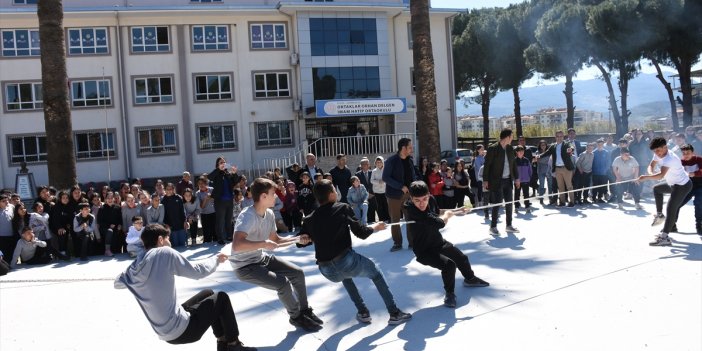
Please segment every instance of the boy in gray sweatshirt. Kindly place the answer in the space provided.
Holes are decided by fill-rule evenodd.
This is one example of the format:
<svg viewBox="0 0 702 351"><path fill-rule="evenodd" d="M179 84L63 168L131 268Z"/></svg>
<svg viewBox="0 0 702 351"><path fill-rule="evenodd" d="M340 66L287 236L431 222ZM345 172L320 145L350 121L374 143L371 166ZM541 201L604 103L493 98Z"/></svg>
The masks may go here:
<svg viewBox="0 0 702 351"><path fill-rule="evenodd" d="M586 150L586 152L581 153L578 157L576 163L576 173L574 177L577 180L576 187L578 189L589 187L592 180L592 173L594 157L593 151L595 147L595 143L588 143ZM575 202L579 204L589 204L588 195L589 190L575 191Z"/></svg>
<svg viewBox="0 0 702 351"><path fill-rule="evenodd" d="M10 263L12 268L16 268L18 259L21 259L22 264L32 265L49 263L51 260L50 256L46 255L44 249L47 245L46 242L36 239L30 226L25 226L22 231L22 238L18 240L12 259Z"/></svg>
<svg viewBox="0 0 702 351"><path fill-rule="evenodd" d="M145 249L127 269L113 282L116 289L130 289L159 338L173 344L184 344L198 341L211 325L217 341L217 351L256 351L251 347L245 347L238 339L239 333L235 315L228 295L222 291L215 293L209 289L203 290L181 305L177 304L174 275L195 279L201 279L213 273L219 264L227 260L228 256L221 253L209 259L193 264L186 259L177 251L171 248L169 231L160 224L150 224L143 231L141 237Z"/></svg>

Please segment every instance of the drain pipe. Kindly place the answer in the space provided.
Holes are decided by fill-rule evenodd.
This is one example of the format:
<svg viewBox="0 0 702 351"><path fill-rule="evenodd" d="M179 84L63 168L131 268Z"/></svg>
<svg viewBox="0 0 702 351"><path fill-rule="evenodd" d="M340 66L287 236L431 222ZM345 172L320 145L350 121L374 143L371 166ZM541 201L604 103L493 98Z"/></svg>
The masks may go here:
<svg viewBox="0 0 702 351"><path fill-rule="evenodd" d="M124 83L123 66L123 57L121 35L121 28L119 14L118 10L115 11L116 25L116 36L117 66L118 70L117 71L118 80L121 90L120 108L121 107L121 120L123 135L125 168L126 170L126 178L129 179L132 177L131 170L131 162L129 142L129 126L126 102L127 98L126 91L126 84Z"/></svg>

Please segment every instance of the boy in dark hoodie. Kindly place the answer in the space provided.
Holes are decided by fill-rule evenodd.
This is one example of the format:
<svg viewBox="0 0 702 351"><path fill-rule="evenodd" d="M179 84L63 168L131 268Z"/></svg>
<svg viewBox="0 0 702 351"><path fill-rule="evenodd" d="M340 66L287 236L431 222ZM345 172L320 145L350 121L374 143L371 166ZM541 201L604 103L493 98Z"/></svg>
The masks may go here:
<svg viewBox="0 0 702 351"><path fill-rule="evenodd" d="M313 184L309 174L310 173L304 172L301 175L302 182L298 188L298 204L299 208L303 211L304 215L306 216L312 213L316 206L316 201L313 194L312 189Z"/></svg>
<svg viewBox="0 0 702 351"><path fill-rule="evenodd" d="M446 211L441 215L436 200L429 193L427 185L422 181L414 181L409 188L410 199L403 205L408 221L415 222L407 225L412 234L413 241L412 246L418 262L441 270L445 293L444 305L448 307L456 307L456 297L454 292L455 284L455 274L457 268L464 277L464 286L471 287L484 287L490 284L474 275L467 256L449 242L445 240L439 230L443 228L448 220L454 215L454 211Z"/></svg>

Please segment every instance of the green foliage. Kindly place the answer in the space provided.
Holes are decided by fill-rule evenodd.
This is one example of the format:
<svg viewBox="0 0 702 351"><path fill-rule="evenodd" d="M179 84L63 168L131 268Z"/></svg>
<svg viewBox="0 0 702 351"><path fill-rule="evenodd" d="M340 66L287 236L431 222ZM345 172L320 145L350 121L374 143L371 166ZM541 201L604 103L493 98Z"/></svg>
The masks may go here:
<svg viewBox="0 0 702 351"><path fill-rule="evenodd" d="M523 126L523 135L528 138L539 137L549 137L554 135L556 131L567 129L565 124L555 124L544 126L538 124ZM613 128L608 121L592 121L579 124L576 127L578 133L583 134L610 133L614 133ZM467 131L459 130L458 135L460 137L480 138L484 135L482 131ZM490 138L499 138L500 130L490 131Z"/></svg>

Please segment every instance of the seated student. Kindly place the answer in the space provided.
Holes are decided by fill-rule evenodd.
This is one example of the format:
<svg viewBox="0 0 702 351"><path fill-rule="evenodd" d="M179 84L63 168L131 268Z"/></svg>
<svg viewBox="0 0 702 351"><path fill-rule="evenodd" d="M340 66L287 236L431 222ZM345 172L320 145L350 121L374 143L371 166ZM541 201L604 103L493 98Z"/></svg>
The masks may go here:
<svg viewBox="0 0 702 351"><path fill-rule="evenodd" d="M293 325L308 331L315 331L321 328L322 321L313 313L307 302L307 293L304 273L301 268L283 259L264 251L271 251L277 248L295 244L296 238L292 237L280 237L276 232L274 215L271 209L275 202L275 183L268 179L262 178L257 178L250 187L254 205L245 208L237 218L232 246L232 257L230 261L235 273L240 281L250 283L268 289L277 291L279 300L283 303L290 317L289 322Z"/></svg>
<svg viewBox="0 0 702 351"><path fill-rule="evenodd" d="M18 259L21 259L21 263L29 265L42 264L50 263L51 258L47 253L45 249L47 245L45 241L39 240L35 237L31 227L24 227L22 231L21 237L18 241L10 264L13 269L18 265Z"/></svg>
<svg viewBox="0 0 702 351"><path fill-rule="evenodd" d="M389 324L394 325L403 323L411 319L411 314L402 312L396 305L392 294L382 274L375 263L369 259L355 252L352 248L351 236L349 230L349 225L355 236L366 240L374 231L383 230L386 226L384 222L378 222L371 226L366 226L359 222L349 205L337 201L337 195L333 184L327 180L322 180L314 185L314 194L321 206L305 219L300 234L300 247L315 243L315 255L321 274L332 282L341 282L358 310L356 317L361 323L371 323L371 317L369 311L360 294L352 278L357 277L365 277L372 280L381 296L390 315Z"/></svg>
<svg viewBox="0 0 702 351"><path fill-rule="evenodd" d="M143 229L143 218L140 216L134 216L132 219L132 226L129 227L126 239L128 254L133 258L137 256L145 249L141 240L141 236Z"/></svg>
<svg viewBox="0 0 702 351"><path fill-rule="evenodd" d="M217 341L217 350L236 351L256 351L251 347L246 347L238 340L239 332L237 323L228 294L221 291L216 293L209 289L200 292L182 304L178 305L174 281L175 275L195 279L201 279L215 272L218 264L225 262L229 256L221 253L206 260L193 264L171 247L169 230L159 224L150 224L143 231L141 237L145 249L128 268L115 279L114 284L115 289L128 289L135 297L145 315L160 339L172 344L186 344L198 341L211 326Z"/></svg>
<svg viewBox="0 0 702 351"><path fill-rule="evenodd" d="M440 215L436 200L430 195L427 185L422 181L414 181L409 188L410 199L403 205L408 221L416 222L407 226L412 233L413 239L413 250L419 263L436 268L442 271L442 277L446 294L444 301L446 307L456 307L456 297L454 292L455 282L455 272L457 268L464 277L464 286L471 287L484 287L490 284L477 277L472 270L467 256L449 242L445 240L439 231L455 213L451 211L447 211Z"/></svg>
<svg viewBox="0 0 702 351"><path fill-rule="evenodd" d="M348 190L347 197L347 202L351 207L356 218L360 219L361 225L367 225L368 205L368 199L369 195L365 186L362 186L360 180L357 176L353 176L350 178L351 186ZM320 203L321 206L321 200Z"/></svg>
<svg viewBox="0 0 702 351"><path fill-rule="evenodd" d="M73 230L76 235L76 239L80 245L80 261L87 261L88 243L95 240L95 234L97 226L96 219L91 213L90 205L86 202L78 205L79 212L73 217Z"/></svg>
<svg viewBox="0 0 702 351"><path fill-rule="evenodd" d="M10 265L4 260L4 255L2 251L0 251L0 276L2 276L8 274L10 269Z"/></svg>

